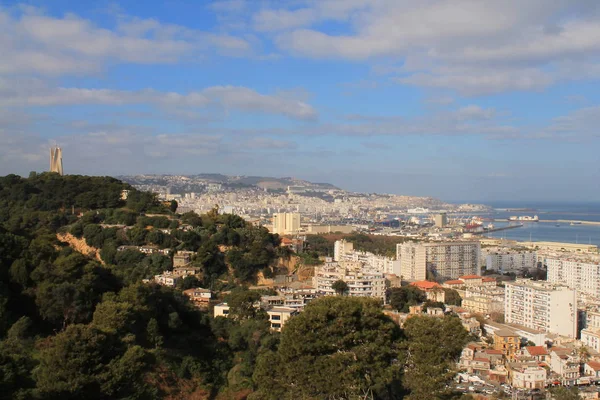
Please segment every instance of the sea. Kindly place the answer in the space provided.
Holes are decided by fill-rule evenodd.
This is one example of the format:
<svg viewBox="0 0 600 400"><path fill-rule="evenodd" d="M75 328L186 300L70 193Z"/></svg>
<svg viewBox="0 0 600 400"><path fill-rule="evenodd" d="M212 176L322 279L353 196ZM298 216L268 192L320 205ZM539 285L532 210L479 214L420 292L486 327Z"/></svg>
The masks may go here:
<svg viewBox="0 0 600 400"><path fill-rule="evenodd" d="M496 238L502 238L521 241L546 241L600 245L600 225L587 225L583 224L571 225L569 223L557 222L559 220L571 220L600 222L600 203L547 203L539 202L535 203L523 202L499 202L488 204L495 210L489 213L476 214L482 218L507 219L511 216L538 216L540 220L553 221L551 222L524 222L522 227L489 233L485 236ZM512 223L498 221L493 223L495 227L505 226Z"/></svg>

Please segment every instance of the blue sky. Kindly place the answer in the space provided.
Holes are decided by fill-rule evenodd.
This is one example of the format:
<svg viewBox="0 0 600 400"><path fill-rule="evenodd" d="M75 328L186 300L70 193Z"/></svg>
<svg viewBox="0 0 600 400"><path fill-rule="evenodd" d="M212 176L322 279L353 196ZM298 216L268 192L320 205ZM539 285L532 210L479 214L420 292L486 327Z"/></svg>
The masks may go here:
<svg viewBox="0 0 600 400"><path fill-rule="evenodd" d="M600 8L595 0L452 0L272 0L172 1L161 2L33 1L24 3L0 2L0 140L0 174L46 170L49 146L57 141L63 148L65 169L68 173L109 174L221 172L236 175L288 176L330 182L349 190L433 196L448 200L553 200L588 201L598 199L600 100Z"/></svg>

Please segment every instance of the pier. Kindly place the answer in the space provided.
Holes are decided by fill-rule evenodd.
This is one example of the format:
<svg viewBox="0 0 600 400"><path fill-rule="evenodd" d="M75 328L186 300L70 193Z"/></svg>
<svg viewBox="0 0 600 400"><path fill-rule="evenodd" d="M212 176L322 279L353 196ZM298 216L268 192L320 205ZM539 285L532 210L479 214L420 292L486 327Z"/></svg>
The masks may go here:
<svg viewBox="0 0 600 400"><path fill-rule="evenodd" d="M567 224L574 223L577 225L591 225L600 226L600 222L594 221L573 220L564 220L560 219L562 220L541 220L538 222L547 223L563 223Z"/></svg>
<svg viewBox="0 0 600 400"><path fill-rule="evenodd" d="M519 228L523 227L523 224L518 224L520 225L511 225L503 227L494 228L490 229L485 229L484 231L480 232L472 232L472 234L480 235L494 232L499 231L507 230L512 229Z"/></svg>

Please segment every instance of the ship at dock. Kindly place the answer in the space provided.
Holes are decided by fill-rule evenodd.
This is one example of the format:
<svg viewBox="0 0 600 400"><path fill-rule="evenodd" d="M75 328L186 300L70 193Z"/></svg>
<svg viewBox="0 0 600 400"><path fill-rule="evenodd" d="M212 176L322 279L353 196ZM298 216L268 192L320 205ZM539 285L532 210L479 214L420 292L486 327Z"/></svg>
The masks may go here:
<svg viewBox="0 0 600 400"><path fill-rule="evenodd" d="M509 221L519 221L524 222L522 221L529 222L537 222L539 221L539 217L536 215L532 216L511 216L509 217Z"/></svg>

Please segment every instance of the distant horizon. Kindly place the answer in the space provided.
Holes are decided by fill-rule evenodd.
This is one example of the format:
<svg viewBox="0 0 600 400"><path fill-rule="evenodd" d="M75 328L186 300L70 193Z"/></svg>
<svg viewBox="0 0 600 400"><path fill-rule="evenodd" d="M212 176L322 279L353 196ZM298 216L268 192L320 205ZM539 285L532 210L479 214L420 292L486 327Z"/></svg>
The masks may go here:
<svg viewBox="0 0 600 400"><path fill-rule="evenodd" d="M218 170L226 174L297 176L313 181L327 181L351 191L389 193L484 202L497 198L554 200L600 198L597 125L600 118L600 34L600 14L594 1L491 1L454 3L442 0L422 2L311 0L278 1L210 0L199 2L119 2L106 7L90 1L62 2L7 0L0 7L4 38L0 47L0 174L48 169L49 147L57 143L62 148L65 172L96 175Z"/></svg>

